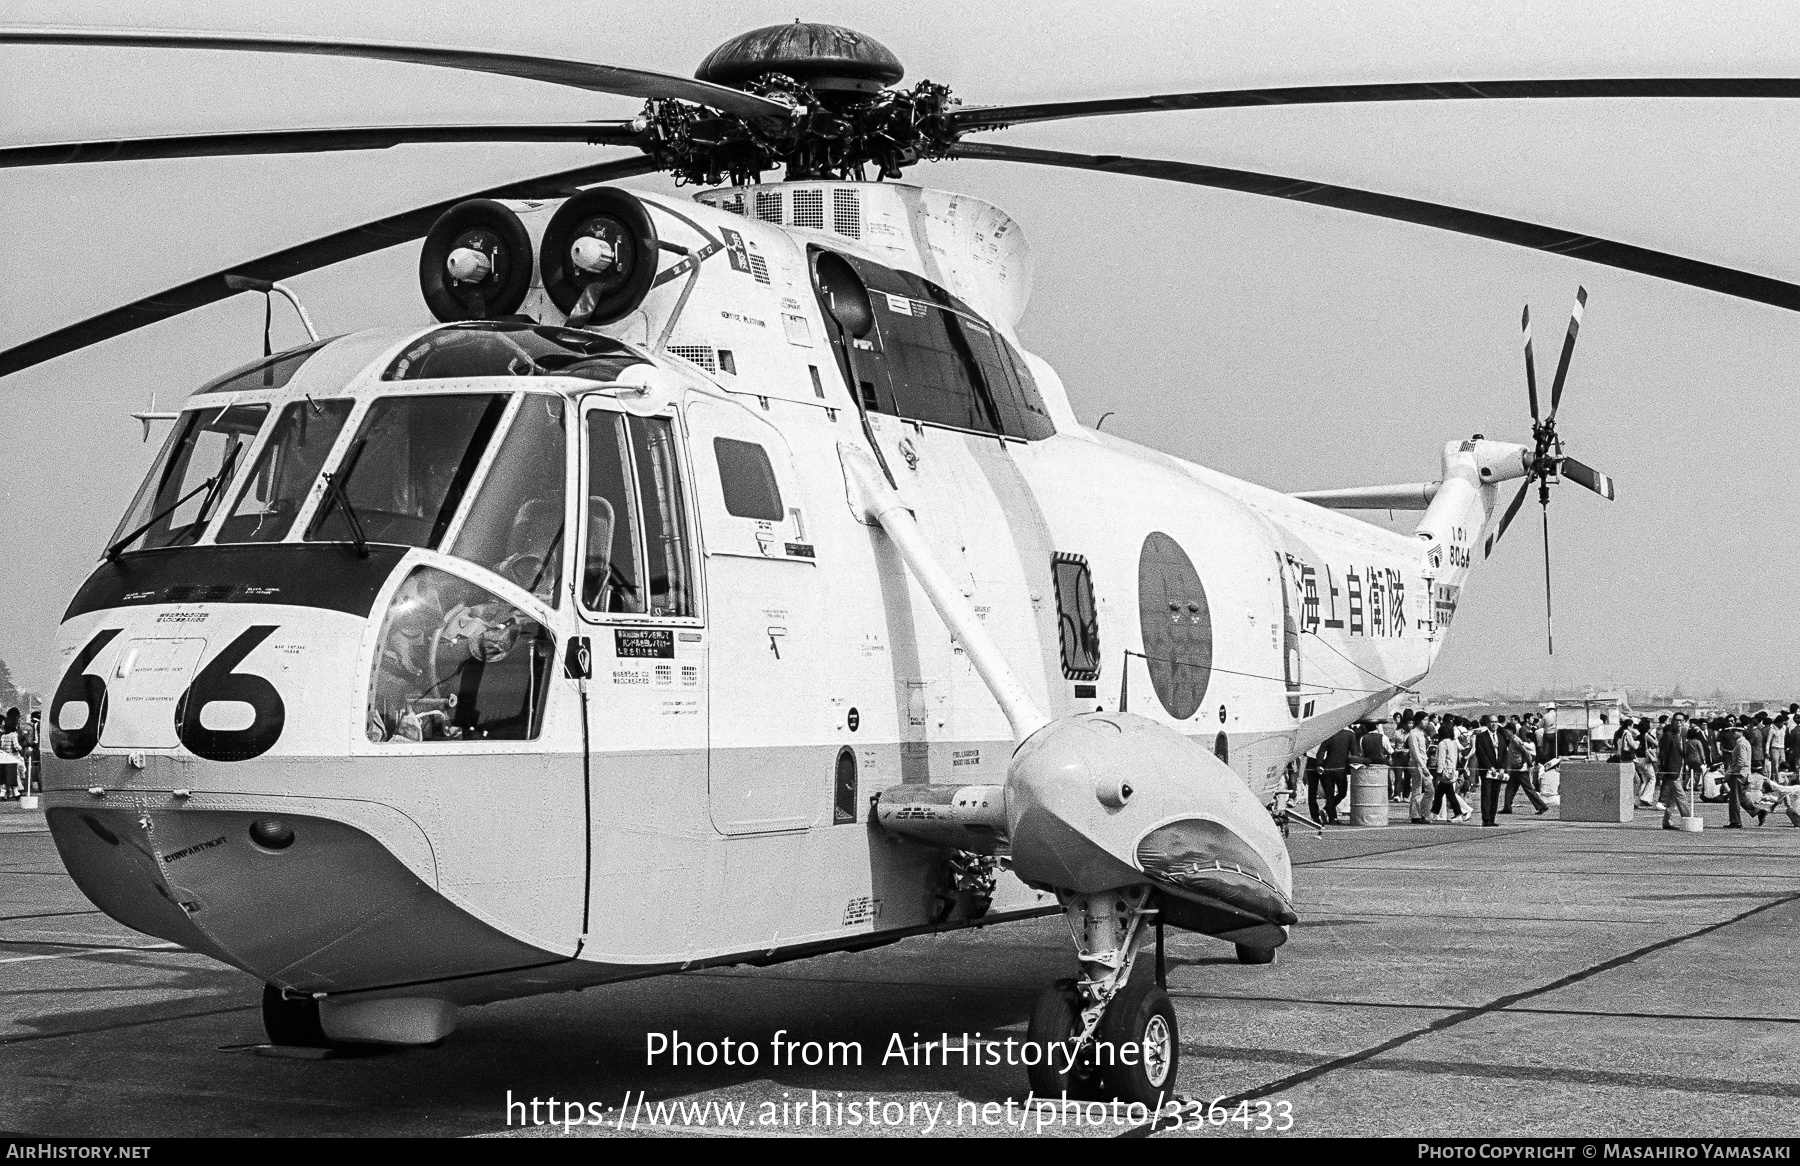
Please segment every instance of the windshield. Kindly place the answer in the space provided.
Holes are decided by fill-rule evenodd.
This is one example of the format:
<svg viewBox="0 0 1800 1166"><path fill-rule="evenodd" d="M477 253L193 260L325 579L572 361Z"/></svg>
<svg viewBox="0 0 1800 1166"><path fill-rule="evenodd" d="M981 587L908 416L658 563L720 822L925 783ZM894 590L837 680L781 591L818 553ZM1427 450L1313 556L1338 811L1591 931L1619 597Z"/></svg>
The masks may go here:
<svg viewBox="0 0 1800 1166"><path fill-rule="evenodd" d="M621 342L584 330L509 322L478 322L439 329L421 338L395 359L382 376L388 381L503 376L570 376L612 384L626 367L649 363Z"/></svg>
<svg viewBox="0 0 1800 1166"><path fill-rule="evenodd" d="M504 394L465 394L383 398L372 403L306 536L309 541L350 541L357 526L368 541L435 548L450 523L510 398ZM347 498L355 521L344 513Z"/></svg>
<svg viewBox="0 0 1800 1166"><path fill-rule="evenodd" d="M110 542L116 551L155 549L192 544L200 538L238 468L243 454L268 414L268 404L242 404L184 411Z"/></svg>
<svg viewBox="0 0 1800 1166"><path fill-rule="evenodd" d="M288 405L281 413L237 503L220 528L215 541L221 543L280 541L288 532L311 489L350 412L352 401L340 399L315 402L311 400Z"/></svg>

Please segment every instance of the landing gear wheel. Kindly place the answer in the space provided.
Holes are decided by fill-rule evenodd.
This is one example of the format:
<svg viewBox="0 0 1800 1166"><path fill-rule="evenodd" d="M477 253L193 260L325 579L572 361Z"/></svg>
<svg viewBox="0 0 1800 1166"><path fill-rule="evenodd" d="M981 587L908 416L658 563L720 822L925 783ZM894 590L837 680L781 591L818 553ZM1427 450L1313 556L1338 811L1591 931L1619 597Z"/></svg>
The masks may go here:
<svg viewBox="0 0 1800 1166"><path fill-rule="evenodd" d="M1139 1102L1155 1113L1172 1098L1179 1064L1179 1026L1169 997L1150 975L1137 975L1116 993L1100 1022L1097 1039L1107 1044L1111 1054L1103 1071L1107 1097L1129 1104Z"/></svg>
<svg viewBox="0 0 1800 1166"><path fill-rule="evenodd" d="M1260 948L1237 944L1236 949L1238 963L1249 965L1263 965L1276 963L1277 957L1277 948Z"/></svg>
<svg viewBox="0 0 1800 1166"><path fill-rule="evenodd" d="M1065 1095L1072 1100L1104 1100L1103 1084L1089 1054L1085 1055L1068 1071L1065 1050L1081 1030L1081 1000L1073 981L1064 979L1044 990L1035 1003L1028 1027L1027 1040L1042 1053L1039 1064L1028 1066L1028 1079L1033 1096L1039 1099L1059 1100Z"/></svg>
<svg viewBox="0 0 1800 1166"><path fill-rule="evenodd" d="M262 1012L265 1031L272 1045L314 1048L331 1048L333 1044L323 1031L317 1000L307 997L292 998L284 996L282 989L267 983L263 991Z"/></svg>

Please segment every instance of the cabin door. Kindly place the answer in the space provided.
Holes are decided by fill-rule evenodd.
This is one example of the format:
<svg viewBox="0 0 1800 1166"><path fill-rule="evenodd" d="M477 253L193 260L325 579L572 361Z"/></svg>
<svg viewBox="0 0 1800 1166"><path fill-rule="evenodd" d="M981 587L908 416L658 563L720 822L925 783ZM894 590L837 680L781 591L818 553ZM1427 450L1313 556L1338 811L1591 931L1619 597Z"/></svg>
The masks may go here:
<svg viewBox="0 0 1800 1166"><path fill-rule="evenodd" d="M704 556L711 643L709 678L709 801L713 824L720 833L738 835L798 830L829 821L833 791L833 759L824 715L827 703L819 570L788 448L779 431L737 405L700 398L687 405L686 416Z"/></svg>

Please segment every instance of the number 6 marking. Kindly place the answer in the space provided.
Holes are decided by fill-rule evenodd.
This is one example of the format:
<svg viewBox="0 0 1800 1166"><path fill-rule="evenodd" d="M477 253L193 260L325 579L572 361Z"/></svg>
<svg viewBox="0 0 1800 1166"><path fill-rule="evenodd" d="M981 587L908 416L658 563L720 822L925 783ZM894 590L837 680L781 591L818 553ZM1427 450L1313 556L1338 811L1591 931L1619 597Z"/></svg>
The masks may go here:
<svg viewBox="0 0 1800 1166"><path fill-rule="evenodd" d="M285 706L276 688L263 677L234 671L238 664L278 629L278 625L255 625L245 631L197 674L176 705L174 716L177 735L182 744L198 756L215 761L239 761L251 759L267 751L280 737L285 721ZM252 724L245 729L225 730L208 729L202 724L201 715L207 705L226 701L248 703L255 711Z"/></svg>
<svg viewBox="0 0 1800 1166"><path fill-rule="evenodd" d="M96 747L105 722L107 685L102 677L86 675L85 670L123 629L114 628L101 631L80 650L61 680L54 695L50 713L52 750L59 759L72 760L86 756ZM81 726L66 730L61 727L62 714L66 705L77 702L86 705L87 715Z"/></svg>

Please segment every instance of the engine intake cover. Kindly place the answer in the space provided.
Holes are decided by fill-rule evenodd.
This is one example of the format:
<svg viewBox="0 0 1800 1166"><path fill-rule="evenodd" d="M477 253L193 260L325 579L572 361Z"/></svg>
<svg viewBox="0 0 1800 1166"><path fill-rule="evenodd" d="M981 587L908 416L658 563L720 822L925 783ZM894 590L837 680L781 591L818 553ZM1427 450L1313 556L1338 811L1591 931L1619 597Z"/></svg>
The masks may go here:
<svg viewBox="0 0 1800 1166"><path fill-rule="evenodd" d="M437 320L448 322L496 318L516 313L530 289L533 270L531 238L520 217L502 203L489 199L469 199L454 206L441 215L425 238L420 258L419 279L424 298ZM486 260L486 270L476 278L458 279L452 269L452 257L460 252L476 252Z"/></svg>

